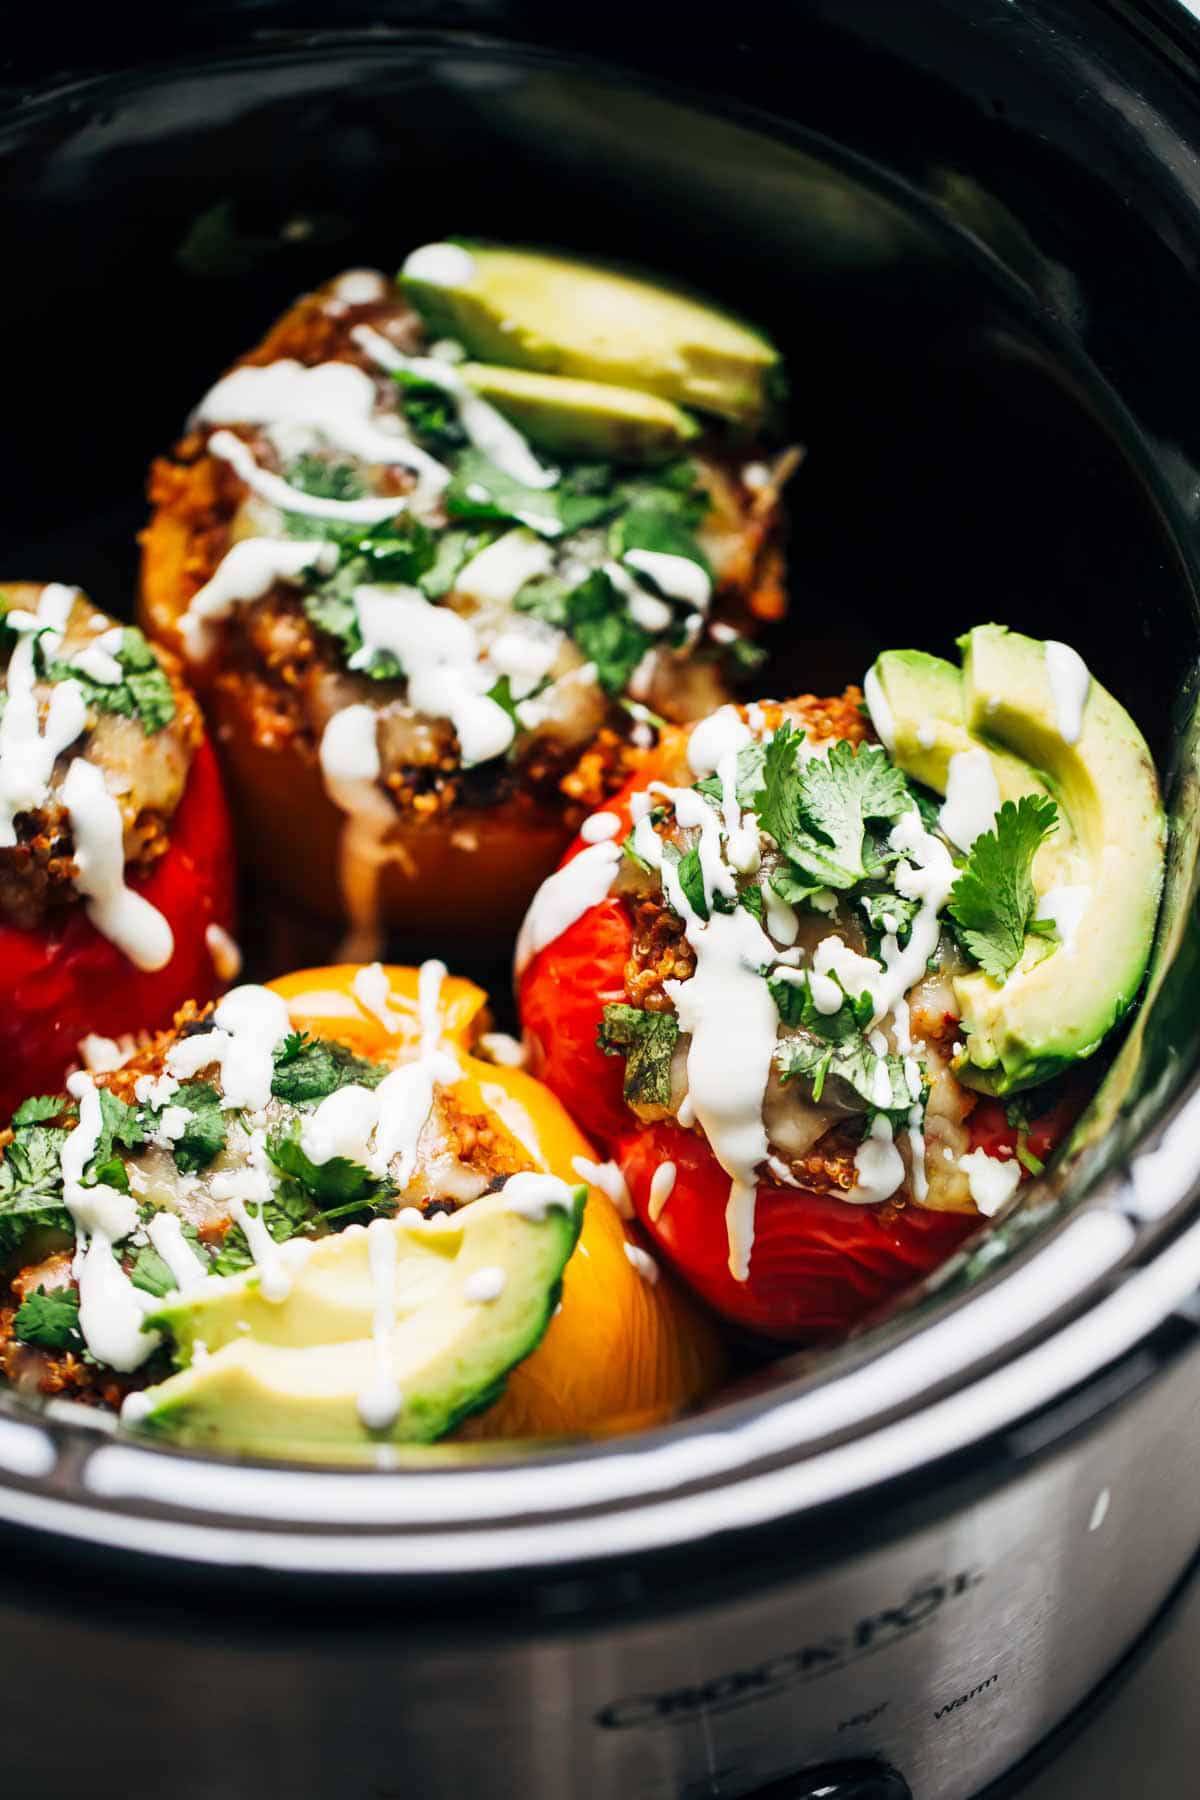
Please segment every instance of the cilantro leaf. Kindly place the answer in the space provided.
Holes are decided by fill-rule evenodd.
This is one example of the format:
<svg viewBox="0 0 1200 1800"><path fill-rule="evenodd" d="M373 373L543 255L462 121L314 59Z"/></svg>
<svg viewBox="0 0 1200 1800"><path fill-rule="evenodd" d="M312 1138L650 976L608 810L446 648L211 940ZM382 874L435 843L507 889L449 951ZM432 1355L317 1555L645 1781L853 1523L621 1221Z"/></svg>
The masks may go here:
<svg viewBox="0 0 1200 1800"><path fill-rule="evenodd" d="M712 579L711 567L693 532L686 516L678 504L678 496L669 492L638 494L630 506L618 516L610 527L609 542L613 555L620 559L627 551L640 550L675 555L696 563Z"/></svg>
<svg viewBox="0 0 1200 1800"><path fill-rule="evenodd" d="M452 590L460 570L493 540L496 534L490 530L474 531L463 529L449 529L435 535L433 558L429 565L416 579L416 583L429 600L441 599Z"/></svg>
<svg viewBox="0 0 1200 1800"><path fill-rule="evenodd" d="M602 520L614 513L622 503L620 493L608 483L607 469L581 465L566 473L553 488L530 488L498 468L482 452L470 447L461 452L443 498L444 509L453 519L511 521L525 525L546 538L556 538Z"/></svg>
<svg viewBox="0 0 1200 1800"><path fill-rule="evenodd" d="M72 1289L65 1288L48 1292L43 1285L27 1296L15 1314L13 1327L15 1335L20 1341L50 1350L83 1350L83 1340L79 1327L80 1296Z"/></svg>
<svg viewBox="0 0 1200 1800"><path fill-rule="evenodd" d="M693 911L703 920L709 919L709 909L702 866L698 848L694 846L677 858L676 873L683 893Z"/></svg>
<svg viewBox="0 0 1200 1800"><path fill-rule="evenodd" d="M583 655L596 665L598 685L608 694L615 695L624 690L638 665L654 640L630 616L627 605L602 570L595 570L569 595L567 627Z"/></svg>
<svg viewBox="0 0 1200 1800"><path fill-rule="evenodd" d="M367 490L357 467L353 462L337 459L330 459L307 453L298 457L286 468L285 477L290 485L314 497L348 501L363 497Z"/></svg>
<svg viewBox="0 0 1200 1800"><path fill-rule="evenodd" d="M132 1284L157 1298L176 1291L178 1284L169 1266L151 1243L138 1248L129 1272ZM194 1226L185 1222L182 1226L183 1235L195 1255L207 1266L209 1262L209 1256Z"/></svg>
<svg viewBox="0 0 1200 1800"><path fill-rule="evenodd" d="M42 671L46 679L52 682L70 679L78 683L86 704L94 709L137 719L147 737L164 728L175 716L175 696L169 679L140 629L129 626L123 628L120 646L114 655L121 671L121 681L114 683L99 683L68 661L58 660L44 664Z"/></svg>
<svg viewBox="0 0 1200 1800"><path fill-rule="evenodd" d="M93 1155L84 1171L83 1182L84 1186L107 1185L127 1193L129 1184L124 1162L118 1152L118 1147L133 1150L145 1143L146 1130L138 1109L122 1101L106 1088L98 1088L98 1095L101 1118L101 1128Z"/></svg>
<svg viewBox="0 0 1200 1800"><path fill-rule="evenodd" d="M1057 827L1058 809L1053 799L1043 795L1023 795L1017 802L1007 801L999 808L993 828L976 839L946 905L964 948L993 980L1001 983L1021 958L1027 934L1033 925L1037 901L1032 879L1032 864L1038 848Z"/></svg>
<svg viewBox="0 0 1200 1800"><path fill-rule="evenodd" d="M0 1160L0 1254L7 1254L16 1248L30 1230L38 1226L71 1235L74 1224L64 1205L62 1195L61 1150L69 1131L37 1121L15 1127L15 1134Z"/></svg>
<svg viewBox="0 0 1200 1800"><path fill-rule="evenodd" d="M461 425L457 403L449 391L409 369L403 368L390 372L401 391L401 405L411 430L434 454L443 455L464 445L468 441Z"/></svg>
<svg viewBox="0 0 1200 1800"><path fill-rule="evenodd" d="M606 1054L625 1056L624 1097L632 1103L668 1107L671 1097L671 1063L679 1033L678 1019L672 1013L652 1013L624 1004L610 1004L605 1007L597 1038L598 1047Z"/></svg>
<svg viewBox="0 0 1200 1800"><path fill-rule="evenodd" d="M763 769L770 740L755 739L738 753L736 768L736 797L742 810L753 810L763 783ZM714 774L694 784L697 790L707 798L720 802L722 798L722 787L719 777Z"/></svg>
<svg viewBox="0 0 1200 1800"><path fill-rule="evenodd" d="M883 750L865 744L856 748L843 739L832 743L827 756L800 757L803 734L786 721L767 745L762 768L762 783L753 804L762 825L805 880L815 885L844 889L881 874L887 862L868 829L870 820L896 820L911 810L912 800L903 775L893 766Z"/></svg>
<svg viewBox="0 0 1200 1800"><path fill-rule="evenodd" d="M851 1110L866 1110L906 1114L915 1101L910 1093L901 1057L891 1054L879 1057L858 1031L837 1042L806 1033L783 1040L775 1050L775 1062L783 1082L798 1078L810 1084L813 1104L820 1104L823 1097ZM826 1096L826 1089L831 1081L840 1084L836 1093Z"/></svg>
<svg viewBox="0 0 1200 1800"><path fill-rule="evenodd" d="M322 1100L338 1089L351 1084L372 1088L378 1086L387 1072L383 1066L358 1057L345 1046L301 1033L291 1033L275 1051L271 1090L273 1095L289 1104L298 1106Z"/></svg>
<svg viewBox="0 0 1200 1800"><path fill-rule="evenodd" d="M15 1131L30 1124L55 1120L61 1116L68 1104L61 1096L34 1096L26 1098L12 1115L11 1124Z"/></svg>
<svg viewBox="0 0 1200 1800"><path fill-rule="evenodd" d="M314 1163L302 1148L300 1140L300 1122L297 1118L286 1128L272 1134L267 1141L268 1155L285 1180L277 1191L276 1201L287 1204L289 1196L294 1206L301 1198L312 1204L325 1221L367 1211L374 1213L393 1210L397 1189L387 1178L377 1176L363 1165L345 1157L336 1156L323 1163Z"/></svg>
<svg viewBox="0 0 1200 1800"><path fill-rule="evenodd" d="M169 1103L183 1108L190 1114L184 1133L172 1144L172 1153L177 1166L183 1173L195 1173L207 1168L225 1146L228 1115L222 1108L221 1096L211 1084L196 1079L182 1084Z"/></svg>
<svg viewBox="0 0 1200 1800"><path fill-rule="evenodd" d="M782 1022L789 1027L802 1027L813 1034L832 1042L843 1042L861 1035L863 1027L869 1023L873 1010L873 1001L867 992L856 999L844 994L843 1003L833 1014L820 1013L813 1000L810 982L806 971L803 980L796 982L780 977L769 979L768 985Z"/></svg>
<svg viewBox="0 0 1200 1800"><path fill-rule="evenodd" d="M872 931L880 935L893 933L901 943L905 940L918 909L918 901L890 892L865 894L858 901Z"/></svg>

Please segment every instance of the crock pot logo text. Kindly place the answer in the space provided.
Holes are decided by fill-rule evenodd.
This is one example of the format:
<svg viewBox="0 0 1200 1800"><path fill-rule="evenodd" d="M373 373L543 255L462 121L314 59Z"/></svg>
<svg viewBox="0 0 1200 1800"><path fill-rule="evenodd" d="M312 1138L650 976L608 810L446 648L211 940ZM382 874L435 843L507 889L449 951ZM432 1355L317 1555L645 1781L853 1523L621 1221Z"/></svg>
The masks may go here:
<svg viewBox="0 0 1200 1800"><path fill-rule="evenodd" d="M748 1703L793 1682L811 1680L872 1653L922 1627L949 1602L965 1594L983 1578L975 1571L963 1571L951 1577L933 1580L910 1593L904 1600L858 1620L849 1631L782 1653L753 1666L721 1674L703 1682L655 1694L636 1695L610 1703L596 1714L596 1722L605 1729L624 1729L681 1722L699 1713L725 1710Z"/></svg>

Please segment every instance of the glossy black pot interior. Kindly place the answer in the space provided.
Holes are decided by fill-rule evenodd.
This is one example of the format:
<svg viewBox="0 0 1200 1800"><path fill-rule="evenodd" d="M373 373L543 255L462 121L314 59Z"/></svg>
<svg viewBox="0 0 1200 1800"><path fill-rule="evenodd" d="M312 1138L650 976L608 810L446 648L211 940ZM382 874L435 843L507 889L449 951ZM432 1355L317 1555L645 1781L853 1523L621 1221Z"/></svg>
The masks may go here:
<svg viewBox="0 0 1200 1800"><path fill-rule="evenodd" d="M1071 641L1138 716L1164 768L1179 759L1198 635L1193 544L1200 423L1193 401L1195 227L1176 149L1192 122L1180 47L1150 43L1119 7L852 4L739 6L739 38L722 59L681 19L636 32L623 6L601 25L555 20L535 8L442 8L436 34L412 7L374 7L364 32L347 6L334 33L295 7L184 7L126 37L80 36L77 81L53 73L61 51L45 32L9 70L12 104L1 127L3 242L14 250L0 300L8 357L4 568L16 577L76 580L115 613L130 609L146 466L216 374L300 290L346 264L396 265L409 245L454 231L552 242L642 263L710 290L778 335L792 371L795 434L810 447L792 507L792 617L777 634L769 687L821 691L859 677L878 647L912 643L947 652L961 628L988 619ZM1116 1133L1091 1155L1092 1172L1151 1105L1161 1111L1192 1065L1195 947L1184 932L1113 1106ZM1190 903L1194 846L1189 814L1181 836L1172 907L1182 932ZM504 991L506 971L474 969L469 945L437 944L439 955ZM404 960L431 946L398 942Z"/></svg>

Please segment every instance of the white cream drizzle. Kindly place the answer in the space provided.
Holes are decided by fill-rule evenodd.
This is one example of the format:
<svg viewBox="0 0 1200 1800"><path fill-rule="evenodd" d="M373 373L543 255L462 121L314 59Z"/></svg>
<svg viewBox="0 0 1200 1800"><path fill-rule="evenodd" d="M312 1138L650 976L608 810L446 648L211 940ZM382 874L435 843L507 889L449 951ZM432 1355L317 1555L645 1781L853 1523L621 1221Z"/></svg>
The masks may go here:
<svg viewBox="0 0 1200 1800"><path fill-rule="evenodd" d="M544 881L535 894L520 929L515 952L515 973L519 977L535 957L609 893L615 879L622 852L619 845L610 840L590 845Z"/></svg>
<svg viewBox="0 0 1200 1800"><path fill-rule="evenodd" d="M455 366L441 358L406 356L378 332L363 324L353 329L350 336L379 367L390 373L408 372L448 393L454 400L462 428L470 442L499 469L527 487L548 489L557 483L560 471L542 466L523 436L502 413L471 388Z"/></svg>
<svg viewBox="0 0 1200 1800"><path fill-rule="evenodd" d="M551 574L553 567L553 553L547 543L526 527L520 526L505 533L470 559L459 572L454 581L454 592L474 600L481 606L510 606L523 587L530 581Z"/></svg>
<svg viewBox="0 0 1200 1800"><path fill-rule="evenodd" d="M85 729L87 711L81 687L69 678L53 685L44 726L39 723L33 646L38 633L45 633L44 650L53 658L79 590L51 582L42 589L36 613L14 608L6 616L6 625L20 634L10 658L7 674L7 698L0 724L0 849L17 844L14 820L18 813L35 810L46 801L55 761Z"/></svg>
<svg viewBox="0 0 1200 1800"><path fill-rule="evenodd" d="M628 1187L621 1170L615 1162L595 1163L578 1154L572 1158L572 1168L581 1180L597 1188L607 1196L623 1219L631 1219L635 1214Z"/></svg>
<svg viewBox="0 0 1200 1800"><path fill-rule="evenodd" d="M374 1295L373 1338L375 1372L372 1380L357 1396L357 1413L367 1431L388 1431L395 1423L404 1402L394 1374L392 1350L395 1328L396 1306L397 1239L395 1221L376 1218L367 1227L367 1250Z"/></svg>
<svg viewBox="0 0 1200 1800"><path fill-rule="evenodd" d="M124 628L118 625L101 631L93 641L71 657L69 665L100 685L115 686L123 680L123 671L117 657L123 643Z"/></svg>
<svg viewBox="0 0 1200 1800"><path fill-rule="evenodd" d="M516 731L509 713L486 693L494 683L494 673L480 657L478 643L470 623L459 614L428 601L418 589L401 586L361 586L355 590L354 603L363 639L363 664L379 651L394 655L407 676L409 704L419 713L450 720L458 737L463 766L470 767L502 755L511 745ZM358 664L357 653L350 666Z"/></svg>
<svg viewBox="0 0 1200 1800"><path fill-rule="evenodd" d="M651 1286L657 1285L659 1278L659 1270L657 1262L649 1253L639 1246L627 1241L624 1246L625 1256L639 1277Z"/></svg>
<svg viewBox="0 0 1200 1800"><path fill-rule="evenodd" d="M205 929L205 942L215 973L221 982L234 982L241 971L243 960L240 946L228 931L218 923L212 921Z"/></svg>
<svg viewBox="0 0 1200 1800"><path fill-rule="evenodd" d="M688 737L687 756L689 767L698 780L715 774L720 763L732 751L735 755L752 741L752 734L733 705L725 705L695 726Z"/></svg>
<svg viewBox="0 0 1200 1800"><path fill-rule="evenodd" d="M388 860L385 843L396 822L392 802L377 783L382 769L377 744L377 713L367 704L355 703L331 716L320 741L318 757L327 793L346 818L339 847L340 885L351 929L340 951L345 961L373 959L380 947L379 885L382 870Z"/></svg>
<svg viewBox="0 0 1200 1800"><path fill-rule="evenodd" d="M193 1290L206 1279L206 1267L184 1237L181 1220L175 1213L159 1209L149 1220L146 1228L151 1244L170 1270L177 1291L185 1294Z"/></svg>
<svg viewBox="0 0 1200 1800"><path fill-rule="evenodd" d="M108 790L100 767L78 756L69 765L59 794L70 819L74 841L75 885L84 898L87 917L139 969L152 972L164 968L174 954L174 935L164 915L141 895L126 887L123 827L119 806Z"/></svg>
<svg viewBox="0 0 1200 1800"><path fill-rule="evenodd" d="M864 696L873 726L884 747L891 753L895 751L896 731L894 716L874 667L866 673L864 681Z"/></svg>
<svg viewBox="0 0 1200 1800"><path fill-rule="evenodd" d="M1045 665L1055 711L1057 728L1064 741L1070 744L1077 742L1082 732L1083 717L1091 680L1089 669L1081 656L1070 646L1057 640L1046 640L1044 647Z"/></svg>
<svg viewBox="0 0 1200 1800"><path fill-rule="evenodd" d="M263 598L279 581L295 583L310 570L328 574L337 564L337 545L323 541L303 541L253 537L238 541L227 551L210 580L193 596L178 625L186 654L193 661L202 661L209 653L212 641L211 626L229 619L236 605Z"/></svg>
<svg viewBox="0 0 1200 1800"><path fill-rule="evenodd" d="M261 467L244 441L227 429L212 433L207 446L209 453L228 463L247 487L274 506L297 514L359 524L383 523L409 508L409 497L367 497L350 500L339 500L310 494L290 484L282 477Z"/></svg>
<svg viewBox="0 0 1200 1800"><path fill-rule="evenodd" d="M1068 955L1074 952L1078 932L1090 904L1092 895L1091 887L1086 884L1058 885L1051 889L1038 900L1037 918L1052 920L1064 951Z"/></svg>
<svg viewBox="0 0 1200 1800"><path fill-rule="evenodd" d="M575 1207L574 1190L559 1177L534 1171L519 1173L508 1178L503 1190L506 1211L536 1222L544 1220L552 1207L569 1212Z"/></svg>
<svg viewBox="0 0 1200 1800"><path fill-rule="evenodd" d="M270 1099L274 1051L292 1029L288 1008L280 996L262 986L245 985L232 989L219 1002L212 1016L215 1029L179 1039L166 1054L166 1069L171 1075L185 1079L212 1065L220 1068L223 1108L256 1111L265 1107Z"/></svg>
<svg viewBox="0 0 1200 1800"><path fill-rule="evenodd" d="M447 242L434 242L419 247L410 253L402 268L402 278L433 286L456 288L470 286L475 279L476 263L470 253L459 245Z"/></svg>
<svg viewBox="0 0 1200 1800"><path fill-rule="evenodd" d="M856 1182L853 1188L840 1197L851 1204L879 1204L891 1197L904 1180L904 1165L893 1140L893 1130L890 1120L882 1114L877 1114L866 1137L860 1145L855 1156Z"/></svg>
<svg viewBox="0 0 1200 1800"><path fill-rule="evenodd" d="M377 394L373 378L354 364L338 361L307 367L293 359L281 359L266 366L240 366L218 381L202 400L194 416L198 423L306 430L332 446L368 463L403 466L417 474L421 488L431 493L440 492L449 482L449 471L404 434L398 418L388 419L389 430L376 417ZM352 515L343 509L363 502L326 502L340 509L319 516L347 518L388 518L392 513Z"/></svg>
<svg viewBox="0 0 1200 1800"><path fill-rule="evenodd" d="M579 835L585 843L592 844L610 840L620 831L621 822L619 816L609 811L599 811L589 816L581 825Z"/></svg>
<svg viewBox="0 0 1200 1800"><path fill-rule="evenodd" d="M1000 790L991 758L983 747L975 747L952 755L948 768L946 797L939 811L939 824L946 837L961 850L969 851L977 838L992 827L1001 802Z"/></svg>
<svg viewBox="0 0 1200 1800"><path fill-rule="evenodd" d="M647 576L664 595L684 603L699 613L706 612L711 599L712 583L706 571L691 558L665 552L632 549L624 552L623 561L630 568Z"/></svg>
<svg viewBox="0 0 1200 1800"><path fill-rule="evenodd" d="M475 1304L491 1304L501 1296L507 1283L506 1271L500 1266L485 1266L475 1270L463 1282L463 1294L465 1299Z"/></svg>
<svg viewBox="0 0 1200 1800"><path fill-rule="evenodd" d="M83 1186L84 1172L95 1154L102 1129L100 1098L91 1075L81 1072L69 1077L66 1088L79 1105L79 1122L64 1142L61 1161L64 1203L76 1226L76 1251L72 1267L80 1292L79 1330L92 1356L120 1372L130 1372L144 1362L160 1342L158 1335L141 1330L146 1315L158 1302L135 1287L114 1257L114 1247L137 1228L138 1212L134 1198L105 1184Z"/></svg>
<svg viewBox="0 0 1200 1800"><path fill-rule="evenodd" d="M655 1170L650 1183L647 1211L650 1223L657 1223L674 1189L677 1177L676 1164L672 1161L667 1161L660 1164Z"/></svg>

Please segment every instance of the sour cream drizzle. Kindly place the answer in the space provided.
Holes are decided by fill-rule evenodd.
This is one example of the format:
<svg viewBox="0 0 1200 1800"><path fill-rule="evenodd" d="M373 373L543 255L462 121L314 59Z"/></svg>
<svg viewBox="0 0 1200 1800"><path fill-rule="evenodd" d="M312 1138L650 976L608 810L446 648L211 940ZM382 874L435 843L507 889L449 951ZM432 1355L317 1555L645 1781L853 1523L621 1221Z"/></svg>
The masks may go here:
<svg viewBox="0 0 1200 1800"><path fill-rule="evenodd" d="M293 583L310 570L327 574L337 563L337 547L325 541L301 541L254 537L239 541L225 554L210 580L195 594L179 622L180 635L189 658L200 661L208 652L211 640L210 626L230 618L235 605L264 597L278 581Z"/></svg>
<svg viewBox="0 0 1200 1800"><path fill-rule="evenodd" d="M1046 640L1044 648L1045 665L1055 711L1058 731L1065 742L1073 745L1081 735L1084 710L1089 692L1091 678L1086 663L1071 646L1056 640Z"/></svg>
<svg viewBox="0 0 1200 1800"><path fill-rule="evenodd" d="M216 383L195 411L197 423L307 430L330 445L366 462L406 467L418 475L421 487L439 493L449 482L449 471L404 434L397 419L390 420L392 429L385 429L375 418L377 395L374 381L364 370L351 363L336 361L307 367L293 359L282 359L265 366L242 365ZM343 509L352 503L325 502L340 509L321 515L329 517L389 517L391 513L352 515ZM209 450L222 454L210 439Z"/></svg>
<svg viewBox="0 0 1200 1800"><path fill-rule="evenodd" d="M394 1375L392 1353L396 1311L397 1229L395 1221L388 1219L374 1219L367 1228L367 1249L374 1296L373 1339L376 1375L357 1397L357 1410L364 1427L372 1431L388 1431L395 1423L402 1405L402 1396Z"/></svg>
<svg viewBox="0 0 1200 1800"><path fill-rule="evenodd" d="M135 1199L105 1184L84 1186L84 1173L96 1152L102 1129L100 1098L91 1075L81 1072L70 1077L66 1087L79 1106L79 1122L64 1142L62 1154L63 1198L76 1227L76 1250L73 1267L80 1295L79 1328L87 1348L98 1360L119 1371L128 1373L143 1363L160 1342L158 1335L141 1330L146 1314L157 1302L134 1286L115 1258L114 1248L137 1227L138 1215Z"/></svg>
<svg viewBox="0 0 1200 1800"><path fill-rule="evenodd" d="M36 809L48 800L55 761L86 728L87 710L80 684L69 678L53 685L44 727L39 723L34 656L35 637L43 633L45 653L52 658L57 652L79 590L51 582L41 590L36 614L17 609L7 614L7 623L20 634L7 671L7 698L0 724L0 848L16 845L15 816ZM101 768L78 755L69 764L58 795L69 818L74 840L75 882L91 923L140 969L149 972L164 968L174 953L173 933L161 911L125 885L124 827L118 802L109 792ZM88 649L95 657L108 655L100 646L114 641L108 631Z"/></svg>
<svg viewBox="0 0 1200 1800"><path fill-rule="evenodd" d="M515 952L515 972L518 978L537 955L608 894L615 879L622 852L618 844L610 840L591 844L544 881L536 892L520 929Z"/></svg>
<svg viewBox="0 0 1200 1800"><path fill-rule="evenodd" d="M379 367L390 373L408 372L448 393L454 400L462 429L472 444L498 468L527 487L548 488L557 484L559 471L543 467L522 435L496 408L476 393L453 365L440 358L406 356L373 328L361 324L350 332L355 342Z"/></svg>
<svg viewBox="0 0 1200 1800"><path fill-rule="evenodd" d="M946 797L939 813L939 824L946 837L961 850L969 851L977 838L992 828L1001 799L998 783L990 755L981 746L952 755L949 762Z"/></svg>
<svg viewBox="0 0 1200 1800"><path fill-rule="evenodd" d="M388 859L385 843L397 820L392 803L377 783L382 770L377 743L377 714L371 706L357 702L332 715L322 735L318 756L326 791L347 818L339 845L340 884L351 928L338 950L342 961L374 960L381 946L379 887L381 871Z"/></svg>
<svg viewBox="0 0 1200 1800"><path fill-rule="evenodd" d="M79 756L71 762L61 787L61 800L70 818L74 842L75 884L84 899L88 919L139 969L150 972L164 968L174 953L173 933L164 915L146 899L126 886L123 823L117 801L108 791L101 768Z"/></svg>
<svg viewBox="0 0 1200 1800"><path fill-rule="evenodd" d="M340 500L313 495L293 486L282 477L262 467L244 441L227 429L212 433L207 446L209 453L227 462L246 486L272 505L285 511L348 523L381 523L409 509L409 497L370 496L352 500Z"/></svg>

